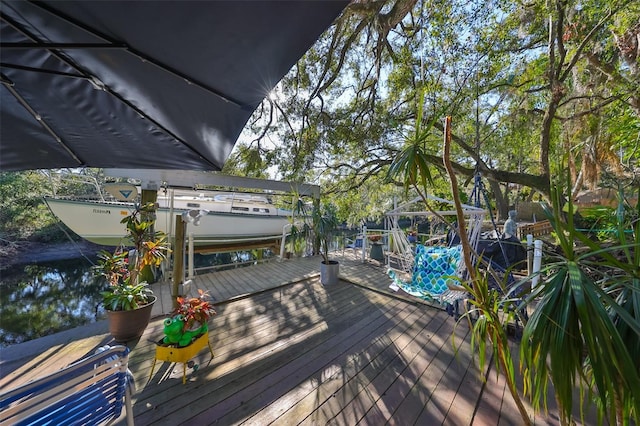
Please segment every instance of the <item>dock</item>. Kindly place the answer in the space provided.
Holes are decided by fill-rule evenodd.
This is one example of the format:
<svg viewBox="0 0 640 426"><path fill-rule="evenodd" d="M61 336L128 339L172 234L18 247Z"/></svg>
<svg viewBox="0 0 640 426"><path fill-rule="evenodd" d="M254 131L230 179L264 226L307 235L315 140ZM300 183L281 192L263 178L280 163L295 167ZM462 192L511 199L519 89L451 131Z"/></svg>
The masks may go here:
<svg viewBox="0 0 640 426"><path fill-rule="evenodd" d="M209 337L215 356L203 349L194 359L194 368L188 368L186 385L182 383L183 364L158 363L150 376L156 344L162 337L162 323L171 306L168 283L154 289L158 297L151 322L140 341L131 343L130 368L137 382L133 408L136 425L168 424L273 425L414 425L517 425L522 421L504 381L491 364L481 373L475 366L469 346L469 327L466 321L457 321L444 311L412 297L395 293L388 288L390 280L383 265L371 260L362 261L347 252L334 257L340 261L340 284L333 286L321 286L319 278L319 257L297 258L214 272L196 277L194 287L208 292L215 300L217 314L210 322ZM77 360L112 342L105 321L7 348L0 352L0 387L7 389L56 370ZM536 424L554 425L560 423L551 399L548 414L530 412Z"/></svg>

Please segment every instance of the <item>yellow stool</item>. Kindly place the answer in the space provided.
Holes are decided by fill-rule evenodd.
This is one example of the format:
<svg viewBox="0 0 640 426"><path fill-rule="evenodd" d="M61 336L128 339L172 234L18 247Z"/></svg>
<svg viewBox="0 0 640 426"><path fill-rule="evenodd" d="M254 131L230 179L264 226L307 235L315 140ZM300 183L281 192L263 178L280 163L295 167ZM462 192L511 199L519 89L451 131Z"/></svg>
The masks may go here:
<svg viewBox="0 0 640 426"><path fill-rule="evenodd" d="M208 345L212 358L214 357L214 353L208 338L208 333L204 333L191 343L184 347L174 347L157 344L155 358L152 367L148 382L151 380L156 362L159 360L164 362L183 363L183 384L186 384L186 372L188 360L197 355L200 350Z"/></svg>

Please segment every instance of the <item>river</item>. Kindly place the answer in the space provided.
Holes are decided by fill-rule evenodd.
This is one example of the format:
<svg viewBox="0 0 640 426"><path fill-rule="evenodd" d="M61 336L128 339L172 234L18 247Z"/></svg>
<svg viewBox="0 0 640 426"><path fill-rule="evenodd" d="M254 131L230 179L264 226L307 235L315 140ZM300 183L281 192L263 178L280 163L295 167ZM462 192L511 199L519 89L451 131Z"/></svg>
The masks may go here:
<svg viewBox="0 0 640 426"><path fill-rule="evenodd" d="M3 270L0 276L0 305L3 309L0 313L0 346L7 346L94 322L104 316L104 311L100 305L100 293L104 288L104 280L95 278L91 270L91 266L85 258L64 260L25 265L19 265Z"/></svg>
<svg viewBox="0 0 640 426"><path fill-rule="evenodd" d="M8 255L0 257L0 347L5 347L95 322L105 317L105 311L101 304L101 293L107 285L103 277L96 277L92 268L97 262L97 254L100 249L113 249L84 242L57 244L30 244ZM251 262L254 255L250 252L241 252L232 254L195 255L195 267Z"/></svg>

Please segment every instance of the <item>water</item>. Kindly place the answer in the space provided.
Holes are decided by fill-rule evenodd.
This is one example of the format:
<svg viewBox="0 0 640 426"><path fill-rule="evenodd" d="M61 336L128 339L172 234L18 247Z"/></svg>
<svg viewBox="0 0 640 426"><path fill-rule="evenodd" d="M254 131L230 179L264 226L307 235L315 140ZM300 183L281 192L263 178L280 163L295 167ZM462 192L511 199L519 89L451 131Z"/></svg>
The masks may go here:
<svg viewBox="0 0 640 426"><path fill-rule="evenodd" d="M94 258L69 259L28 265L19 265L0 271L0 347L6 347L98 321L106 317L101 294L108 286L104 278L95 276L91 268L98 261ZM220 265L234 266L250 264L255 258L255 252L222 253L207 255L194 255L195 268L203 268L201 273L211 272L210 267L215 266L219 269L226 269ZM275 255L265 250L264 258Z"/></svg>
<svg viewBox="0 0 640 426"><path fill-rule="evenodd" d="M86 258L78 259L47 262L28 265L19 265L0 271L0 347L5 347L87 324L105 318L105 312L101 305L101 292L107 287L103 278L96 278L91 270L91 264Z"/></svg>

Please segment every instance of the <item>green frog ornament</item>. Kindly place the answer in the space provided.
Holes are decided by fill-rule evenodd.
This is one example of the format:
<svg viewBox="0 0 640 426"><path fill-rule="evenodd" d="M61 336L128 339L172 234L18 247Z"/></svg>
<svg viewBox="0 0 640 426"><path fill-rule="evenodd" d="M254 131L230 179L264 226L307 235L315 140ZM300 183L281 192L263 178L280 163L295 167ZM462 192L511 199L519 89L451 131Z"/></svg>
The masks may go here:
<svg viewBox="0 0 640 426"><path fill-rule="evenodd" d="M177 344L180 348L189 345L193 339L208 331L208 327L206 323L190 329L185 329L186 324L183 315L180 314L164 320L164 332L165 336L163 340L163 344Z"/></svg>

